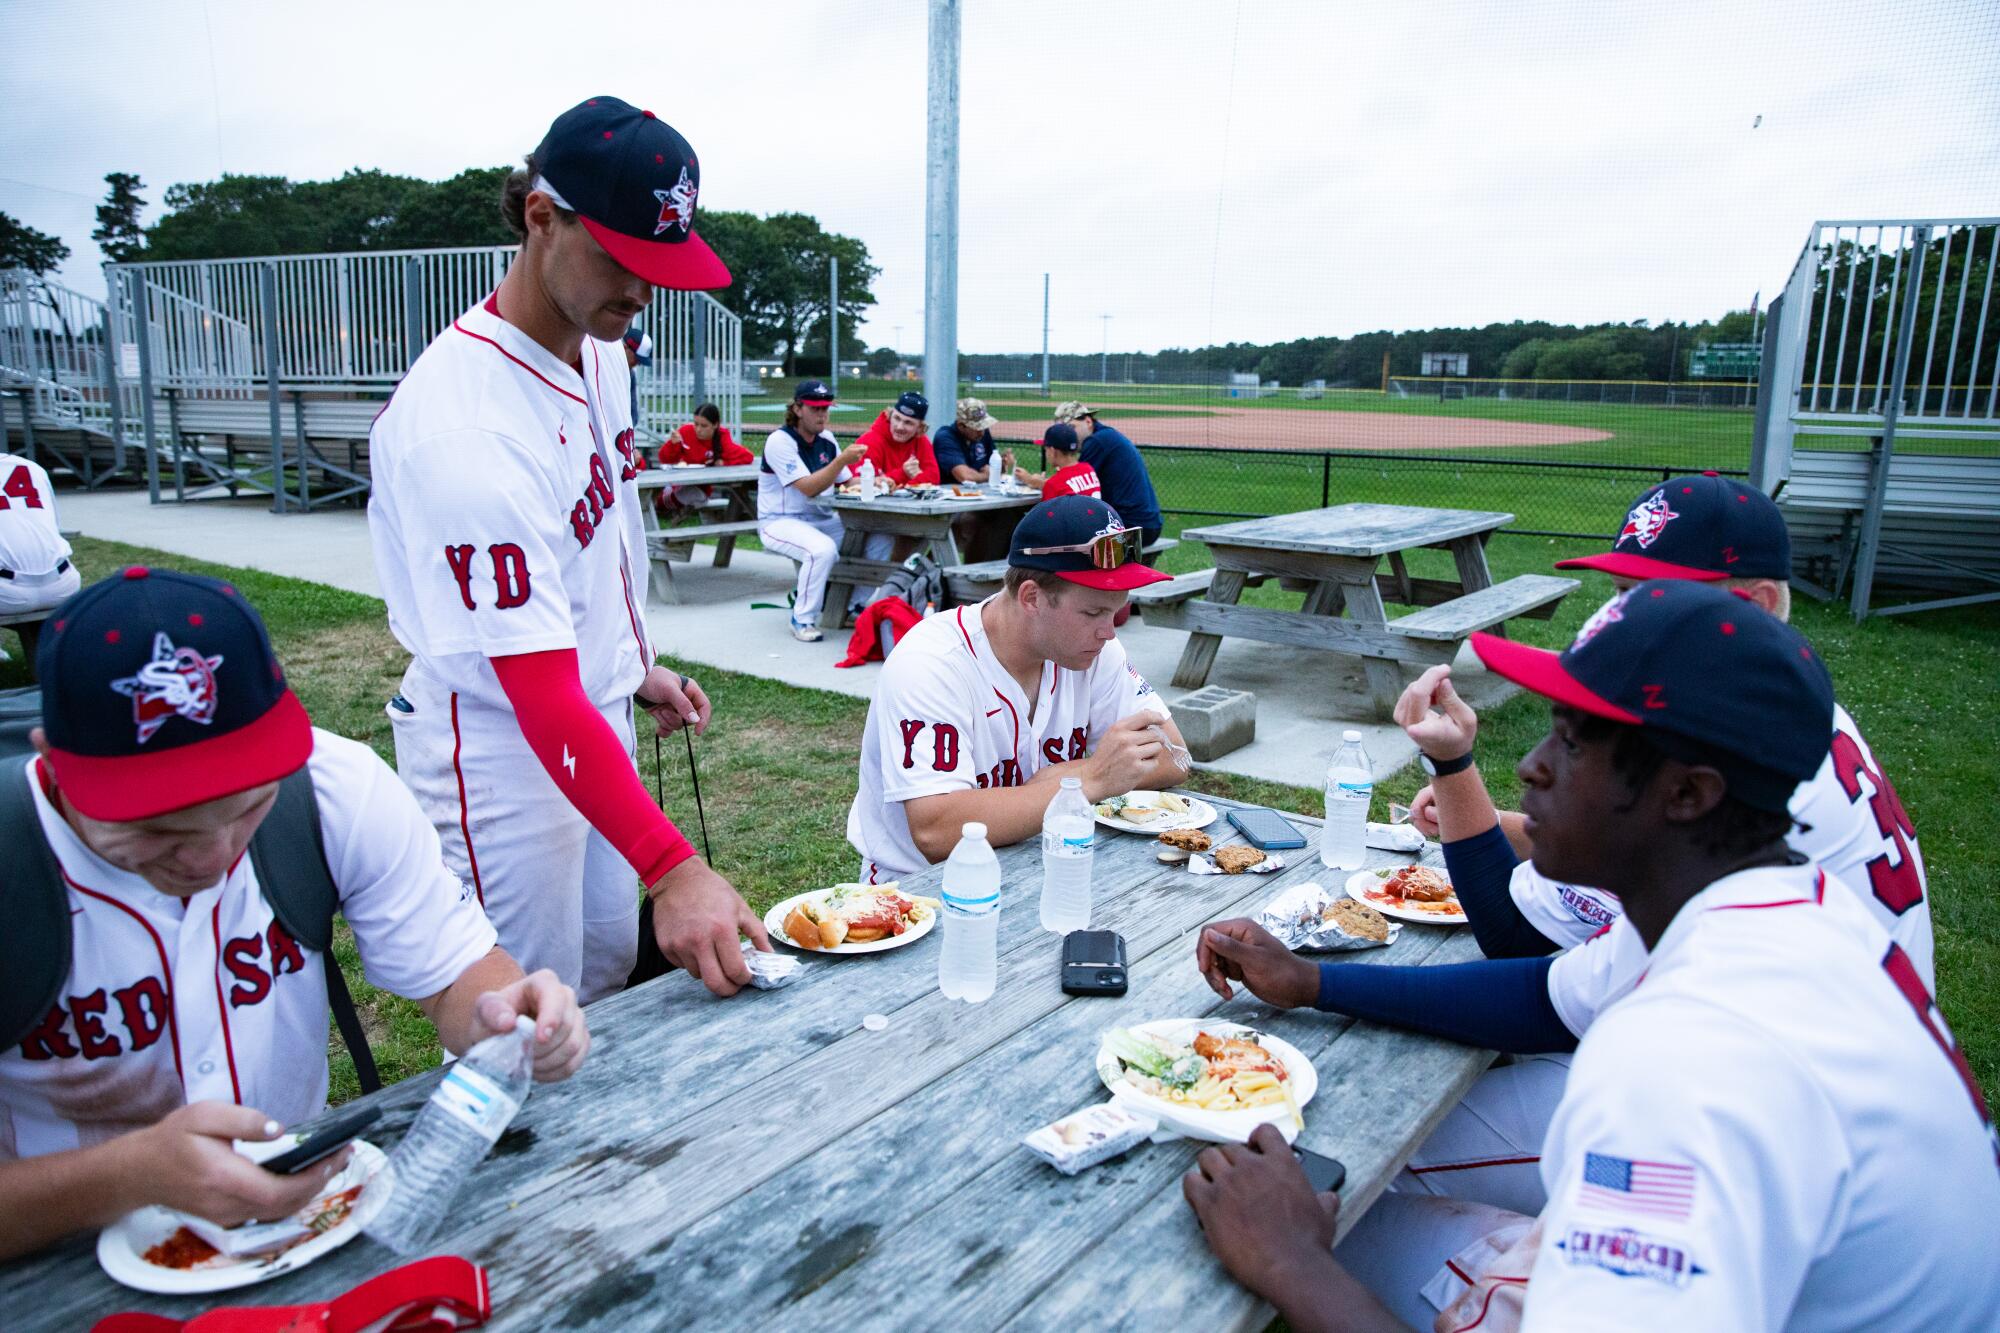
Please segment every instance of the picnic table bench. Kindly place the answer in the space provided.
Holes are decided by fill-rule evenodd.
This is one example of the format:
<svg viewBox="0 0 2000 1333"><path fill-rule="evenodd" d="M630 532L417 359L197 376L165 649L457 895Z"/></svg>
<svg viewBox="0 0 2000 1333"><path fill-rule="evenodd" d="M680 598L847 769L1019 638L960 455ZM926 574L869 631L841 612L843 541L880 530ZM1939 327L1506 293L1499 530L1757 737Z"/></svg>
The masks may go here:
<svg viewBox="0 0 2000 1333"><path fill-rule="evenodd" d="M757 529L755 493L759 470L757 463L692 467L673 466L645 469L635 479L644 499L644 517L651 592L663 602L678 602L671 561L690 562L695 542L713 540L716 544L713 567L728 568L738 536L754 535ZM700 486L719 492L694 511L697 522L687 525L663 526L651 494L678 486Z"/></svg>
<svg viewBox="0 0 2000 1333"><path fill-rule="evenodd" d="M1272 1315L1211 1259L1180 1188L1201 1144L1184 1140L1144 1145L1079 1177L1062 1177L1018 1145L1028 1131L1106 1097L1092 1064L1105 1029L1175 1016L1248 1022L1299 1047L1320 1073L1299 1144L1347 1164L1341 1227L1350 1227L1492 1057L1488 1052L1309 1010L1275 1013L1243 994L1223 1003L1197 973L1192 950L1200 924L1254 912L1287 884L1328 875L1308 848L1278 874L1199 877L1155 861L1153 839L1103 830L1096 855L1094 927L1121 931L1130 949L1130 991L1123 998L1067 997L1058 988L1059 937L1039 928L1036 839L999 851L1005 882L996 994L979 1006L947 1001L936 988L937 932L906 948L859 957L808 957L792 986L718 1001L683 974L671 974L589 1007L593 1051L573 1080L537 1089L453 1205L434 1252L461 1254L489 1271L496 1329L782 1328L1263 1328ZM217 1303L284 1304L326 1299L393 1266L390 1253L361 1238L301 1271L223 1297L162 1297L119 1288L98 1269L89 1235L0 1268L0 1302L10 1330L77 1329L114 1310L149 1310L184 1319ZM1470 931L1408 924L1394 946L1344 956L1350 966L1459 963L1479 956ZM367 1137L386 1148L399 1138L439 1078L431 1072L369 1097L384 1113ZM906 890L935 895L938 869L908 880ZM1406 864L1410 858L1371 850L1371 864ZM1319 821L1289 815L1314 840ZM882 1031L864 1029L867 1014L887 1017Z"/></svg>
<svg viewBox="0 0 2000 1333"><path fill-rule="evenodd" d="M1209 547L1216 563L1205 584L1187 575L1135 597L1149 626L1180 626L1192 631L1172 683L1190 690L1205 685L1224 635L1343 653L1360 659L1374 706L1386 718L1402 689L1402 664L1421 666L1450 662L1465 639L1476 630L1503 632L1506 620L1519 616L1547 618L1578 581L1546 575L1524 575L1495 584L1487 564L1484 545L1494 531L1514 521L1510 513L1357 503L1183 531ZM1268 577L1305 593L1300 611L1238 605L1243 588ZM1420 547L1449 551L1458 579L1413 577L1404 554ZM1389 601L1428 609L1391 622L1385 607Z"/></svg>

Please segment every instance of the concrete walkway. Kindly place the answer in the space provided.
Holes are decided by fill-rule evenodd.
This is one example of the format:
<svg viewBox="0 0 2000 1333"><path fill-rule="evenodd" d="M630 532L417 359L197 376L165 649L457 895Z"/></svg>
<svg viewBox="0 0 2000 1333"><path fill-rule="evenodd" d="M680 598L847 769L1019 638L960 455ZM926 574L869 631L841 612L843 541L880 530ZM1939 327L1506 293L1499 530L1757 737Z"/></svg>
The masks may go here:
<svg viewBox="0 0 2000 1333"><path fill-rule="evenodd" d="M364 514L346 510L275 516L264 501L223 501L151 506L142 492L65 493L59 500L60 521L66 530L318 582L380 597ZM792 640L784 609L752 609L752 602L783 606L794 581L792 562L768 553L739 550L727 570L711 567L713 546L699 545L692 564L675 564L676 606L650 602L646 614L656 648L676 657L778 681L866 698L872 695L880 663L843 670L833 667L846 653L845 631L815 645ZM1301 786L1318 787L1344 727L1358 728L1379 776L1411 762L1415 750L1399 728L1365 717L1367 693L1357 662L1319 652L1225 639L1210 682L1257 694L1257 741L1205 767ZM1119 632L1132 660L1170 703L1186 692L1167 685L1187 636L1180 630L1152 629L1136 619ZM1513 687L1484 671L1466 650L1453 671L1460 692L1476 707L1490 707L1511 694Z"/></svg>

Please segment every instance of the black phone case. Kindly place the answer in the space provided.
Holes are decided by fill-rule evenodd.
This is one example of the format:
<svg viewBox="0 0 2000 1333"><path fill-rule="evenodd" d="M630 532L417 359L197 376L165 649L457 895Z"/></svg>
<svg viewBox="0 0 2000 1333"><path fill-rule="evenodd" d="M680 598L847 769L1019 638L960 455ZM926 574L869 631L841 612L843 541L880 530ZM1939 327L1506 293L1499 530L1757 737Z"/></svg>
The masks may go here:
<svg viewBox="0 0 2000 1333"><path fill-rule="evenodd" d="M292 1148L264 1162L264 1169L277 1174L292 1174L330 1155L359 1135L380 1117L379 1108L368 1107L337 1117Z"/></svg>
<svg viewBox="0 0 2000 1333"><path fill-rule="evenodd" d="M1308 844L1302 833L1275 811L1261 809L1248 811L1232 810L1228 812L1228 821L1240 831L1250 844L1262 850L1279 850L1305 848Z"/></svg>
<svg viewBox="0 0 2000 1333"><path fill-rule="evenodd" d="M1064 993L1077 996L1123 995L1128 987L1127 954L1124 940L1114 931L1073 931L1065 936L1061 958L1061 988Z"/></svg>
<svg viewBox="0 0 2000 1333"><path fill-rule="evenodd" d="M1347 1172L1344 1163L1337 1159L1314 1153L1293 1146L1293 1152L1305 1171L1309 1184L1316 1193L1337 1192L1344 1186Z"/></svg>

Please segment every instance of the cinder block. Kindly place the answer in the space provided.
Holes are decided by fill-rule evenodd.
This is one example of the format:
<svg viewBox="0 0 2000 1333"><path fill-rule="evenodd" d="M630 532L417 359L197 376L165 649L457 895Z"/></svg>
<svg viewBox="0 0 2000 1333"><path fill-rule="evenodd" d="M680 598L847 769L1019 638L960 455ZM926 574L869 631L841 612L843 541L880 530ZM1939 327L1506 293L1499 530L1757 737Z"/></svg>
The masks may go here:
<svg viewBox="0 0 2000 1333"><path fill-rule="evenodd" d="M1198 761L1209 762L1251 743L1255 738L1256 698L1253 693L1211 685L1182 697L1171 705L1171 711L1193 758Z"/></svg>

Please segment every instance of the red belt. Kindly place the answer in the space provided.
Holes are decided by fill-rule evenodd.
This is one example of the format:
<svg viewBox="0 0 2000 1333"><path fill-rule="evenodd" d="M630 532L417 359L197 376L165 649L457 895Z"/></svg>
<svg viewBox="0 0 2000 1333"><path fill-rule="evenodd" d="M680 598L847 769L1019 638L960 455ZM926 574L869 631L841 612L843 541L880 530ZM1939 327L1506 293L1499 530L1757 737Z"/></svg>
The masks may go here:
<svg viewBox="0 0 2000 1333"><path fill-rule="evenodd" d="M224 1307L213 1309L186 1321L145 1313L124 1313L107 1316L95 1324L91 1333L355 1333L388 1318L384 1333L443 1333L481 1326L492 1312L485 1270L460 1257L442 1256L418 1261L384 1273L327 1302L279 1307Z"/></svg>

